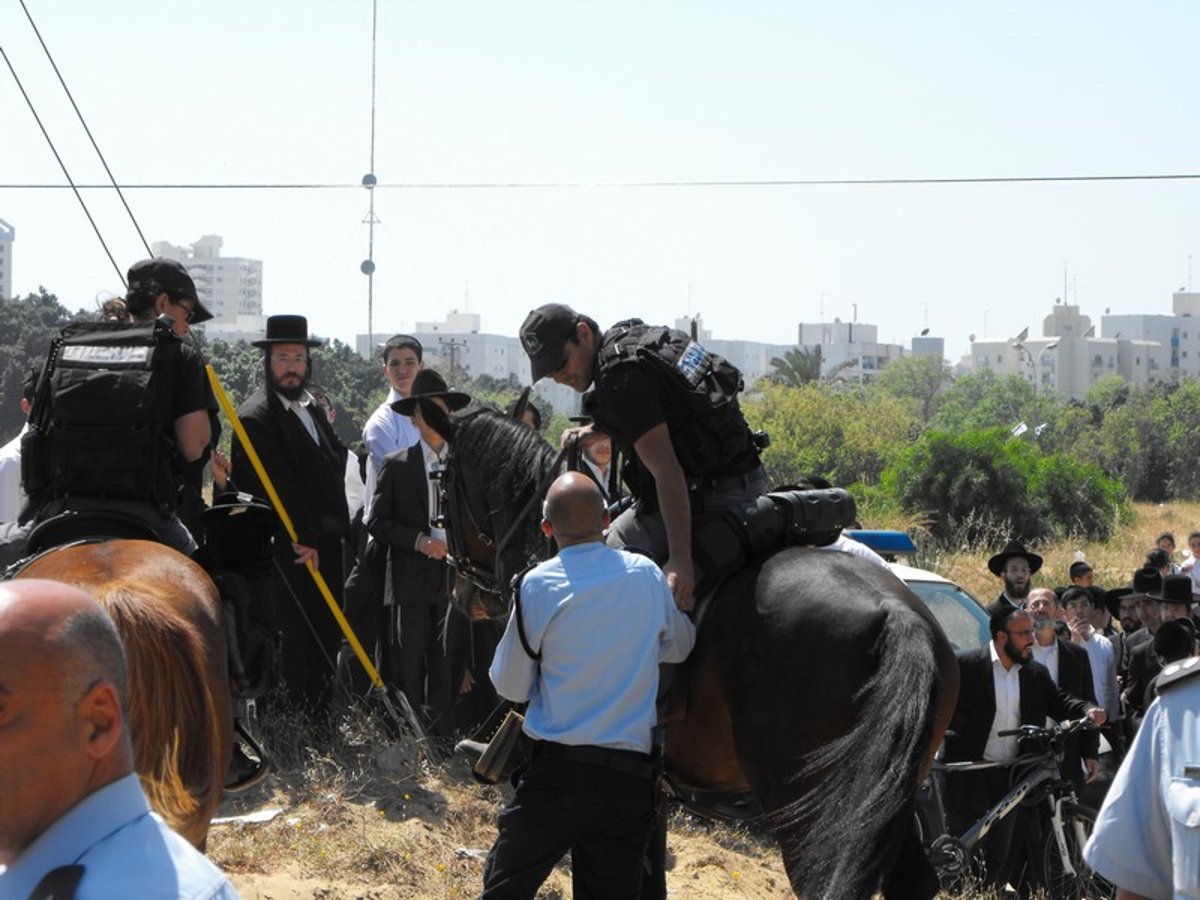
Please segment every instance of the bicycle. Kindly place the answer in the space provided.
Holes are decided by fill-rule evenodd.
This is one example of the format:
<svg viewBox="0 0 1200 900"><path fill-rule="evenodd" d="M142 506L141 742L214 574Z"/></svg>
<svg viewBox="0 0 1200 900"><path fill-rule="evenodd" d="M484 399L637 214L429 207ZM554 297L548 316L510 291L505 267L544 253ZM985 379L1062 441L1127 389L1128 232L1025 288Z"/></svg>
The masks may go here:
<svg viewBox="0 0 1200 900"><path fill-rule="evenodd" d="M1114 898L1117 888L1092 871L1083 860L1083 848L1095 824L1096 812L1078 801L1073 784L1061 776L1060 766L1066 737L1093 726L1087 718L1045 727L1028 725L998 734L1002 737L1020 737L1021 754L1014 763L936 761L927 788L935 808L919 816L918 826L926 851L944 889L961 890L969 874L972 854L994 825L1024 804L1041 806L1045 811L1045 836L1036 859L1028 860L1035 883L1055 898ZM1011 767L1013 779L1011 790L977 820L964 834L956 836L946 832L943 798L945 774ZM929 841L929 831L939 832Z"/></svg>

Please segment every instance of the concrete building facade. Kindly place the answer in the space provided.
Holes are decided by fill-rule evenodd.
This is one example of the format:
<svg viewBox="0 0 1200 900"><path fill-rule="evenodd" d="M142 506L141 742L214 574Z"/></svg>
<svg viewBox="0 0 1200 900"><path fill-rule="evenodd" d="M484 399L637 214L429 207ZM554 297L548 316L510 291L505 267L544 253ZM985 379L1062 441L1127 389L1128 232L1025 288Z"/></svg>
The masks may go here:
<svg viewBox="0 0 1200 900"><path fill-rule="evenodd" d="M201 326L209 340L216 339L230 341L259 339L264 332L265 320L263 313L263 273L261 260L246 258L221 256L222 238L217 235L205 235L187 248L162 241L151 244L154 255L177 260L184 264L194 281L201 300L215 317Z"/></svg>
<svg viewBox="0 0 1200 900"><path fill-rule="evenodd" d="M819 346L822 354L821 374L824 379L832 374L849 381L869 381L892 360L902 358L905 349L900 345L879 342L877 325L853 322L847 323L835 318L833 322L799 324L798 344L807 349Z"/></svg>
<svg viewBox="0 0 1200 900"><path fill-rule="evenodd" d="M0 299L10 299L12 295L12 277L13 251L15 240L15 228L0 218Z"/></svg>

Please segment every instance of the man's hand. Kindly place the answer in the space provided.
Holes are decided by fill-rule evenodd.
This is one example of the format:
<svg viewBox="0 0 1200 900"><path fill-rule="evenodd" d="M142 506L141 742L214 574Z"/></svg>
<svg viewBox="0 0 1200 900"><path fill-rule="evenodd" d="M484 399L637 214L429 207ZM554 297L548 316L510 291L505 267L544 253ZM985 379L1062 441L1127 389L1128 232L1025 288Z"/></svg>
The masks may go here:
<svg viewBox="0 0 1200 900"><path fill-rule="evenodd" d="M1087 711L1086 715L1088 719L1098 726L1104 725L1107 720L1107 715L1105 710L1101 707L1096 707Z"/></svg>
<svg viewBox="0 0 1200 900"><path fill-rule="evenodd" d="M319 568L319 560L317 548L310 547L294 542L292 544L293 551L297 554L295 564L300 565L304 565L310 560L312 561L314 568Z"/></svg>
<svg viewBox="0 0 1200 900"><path fill-rule="evenodd" d="M1069 625L1072 635L1072 643L1088 642L1094 634L1094 629L1092 625L1084 619L1080 618L1071 620Z"/></svg>
<svg viewBox="0 0 1200 900"><path fill-rule="evenodd" d="M691 559L677 564L672 557L663 568L677 608L683 612L690 612L694 604L694 590L695 586L694 567Z"/></svg>
<svg viewBox="0 0 1200 900"><path fill-rule="evenodd" d="M1100 767L1098 759L1089 758L1083 760L1086 772L1086 783L1092 783L1096 781L1100 774Z"/></svg>
<svg viewBox="0 0 1200 900"><path fill-rule="evenodd" d="M419 543L419 551L429 558L437 560L443 560L448 554L448 546L446 542L430 536L424 536Z"/></svg>
<svg viewBox="0 0 1200 900"><path fill-rule="evenodd" d="M574 426L564 430L560 438L560 448L564 448L568 446L569 442L573 439L578 441L580 449L587 446L594 440L598 440L601 436L598 432L594 432L591 423L586 425Z"/></svg>

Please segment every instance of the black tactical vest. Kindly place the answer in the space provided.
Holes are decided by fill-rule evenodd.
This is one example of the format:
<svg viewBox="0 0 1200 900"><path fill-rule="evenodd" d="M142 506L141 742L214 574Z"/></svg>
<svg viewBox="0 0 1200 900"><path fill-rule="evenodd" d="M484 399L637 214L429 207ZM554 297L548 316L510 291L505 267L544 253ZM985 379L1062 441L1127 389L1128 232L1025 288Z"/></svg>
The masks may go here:
<svg viewBox="0 0 1200 900"><path fill-rule="evenodd" d="M63 330L53 347L30 414L30 428L22 443L22 480L32 508L51 498L72 496L145 500L165 510L175 508L177 494L171 443L161 416L166 407L158 393L170 387L161 383L164 353L178 352L177 337L162 323L132 325L109 322L72 324Z"/></svg>
<svg viewBox="0 0 1200 900"><path fill-rule="evenodd" d="M597 359L597 383L619 366L636 363L652 371L678 405L666 411L673 446L684 472L691 476L718 477L746 473L758 466L758 457L752 434L740 410L736 397L744 385L739 370L722 357L707 350L684 332L662 326L647 326L639 319L630 319L616 324L603 335ZM602 428L605 411L596 409L595 417Z"/></svg>

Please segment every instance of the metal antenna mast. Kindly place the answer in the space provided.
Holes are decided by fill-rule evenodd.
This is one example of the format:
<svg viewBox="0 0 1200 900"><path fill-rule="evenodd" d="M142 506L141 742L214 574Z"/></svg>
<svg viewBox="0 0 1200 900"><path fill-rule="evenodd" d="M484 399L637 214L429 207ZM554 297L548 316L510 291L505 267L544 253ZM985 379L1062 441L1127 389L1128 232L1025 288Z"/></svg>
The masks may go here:
<svg viewBox="0 0 1200 900"><path fill-rule="evenodd" d="M376 65L378 0L373 0L372 7L371 101L370 128L370 163L368 173L362 177L362 186L368 190L370 199L368 213L362 222L368 225L368 256L360 265L360 271L367 276L367 315L368 355L374 354L373 320L373 277L376 266L373 258L374 246L374 227L379 221L375 214L374 201L374 189L378 182L375 173L376 105Z"/></svg>

